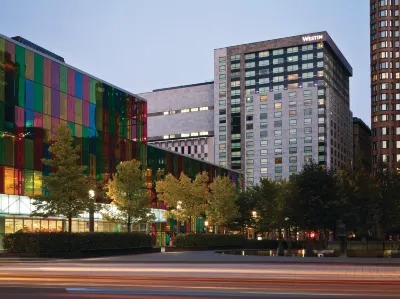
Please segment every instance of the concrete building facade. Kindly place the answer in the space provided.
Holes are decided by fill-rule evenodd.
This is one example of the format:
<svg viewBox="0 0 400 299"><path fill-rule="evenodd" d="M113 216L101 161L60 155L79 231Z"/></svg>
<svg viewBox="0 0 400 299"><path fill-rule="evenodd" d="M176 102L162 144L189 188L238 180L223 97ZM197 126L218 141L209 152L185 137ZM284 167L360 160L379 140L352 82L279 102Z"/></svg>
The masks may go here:
<svg viewBox="0 0 400 299"><path fill-rule="evenodd" d="M151 144L210 162L214 163L214 121L213 117L214 102L213 93L214 91L213 82L201 83L154 90L151 92L139 94L148 101L148 142Z"/></svg>
<svg viewBox="0 0 400 299"><path fill-rule="evenodd" d="M372 157L371 138L371 129L359 118L353 116L353 156L354 154L353 163L353 169L358 169L363 168L368 171L371 170Z"/></svg>
<svg viewBox="0 0 400 299"><path fill-rule="evenodd" d="M258 177L268 177L274 179L288 178L291 173L296 173L304 162L304 156L311 156L314 161L333 169L351 167L353 158L352 114L349 107L349 79L352 75L352 68L326 31L218 49L214 50L214 105L215 163L245 172L247 185L258 183ZM265 149L259 148L261 139L268 140L268 172L261 164L261 150L265 154ZM295 127L299 133L303 130L300 136L290 138L289 131ZM252 167L247 166L247 161L253 153L256 158ZM293 138L297 139L297 154L291 151ZM253 102L253 114L247 111L250 98ZM282 136L270 135L276 131L281 131ZM304 134L305 127L311 128L311 133ZM311 136L311 145L303 144L306 137L308 143ZM288 107L291 101L296 103L296 107ZM295 158L297 162L292 165L288 161ZM296 94L296 100L290 98L290 94ZM253 142L253 149L247 146ZM264 172L261 176L261 167ZM255 172L260 168L260 173Z"/></svg>

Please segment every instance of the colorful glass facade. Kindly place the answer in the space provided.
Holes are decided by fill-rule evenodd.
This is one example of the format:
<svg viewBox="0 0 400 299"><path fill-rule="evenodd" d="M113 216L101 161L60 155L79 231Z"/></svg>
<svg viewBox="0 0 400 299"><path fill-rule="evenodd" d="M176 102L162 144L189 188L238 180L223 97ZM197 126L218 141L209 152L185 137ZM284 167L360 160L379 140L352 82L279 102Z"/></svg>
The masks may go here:
<svg viewBox="0 0 400 299"><path fill-rule="evenodd" d="M147 145L147 104L145 100L103 81L6 37L0 35L0 201L0 207L11 200L9 197L25 196L31 198L42 193L42 177L50 173L49 167L43 165L40 159L50 157L49 149L57 124L64 123L70 127L76 144L81 148L80 162L87 167L86 174L97 179L108 179L115 170L116 165L121 161L137 159L147 168L147 186L154 189L157 176L161 178L168 173L178 175L182 171L192 177L199 171L208 171L211 179L217 175L228 175L239 185L242 181L239 173L229 171L220 167ZM153 191L151 207L165 210L165 205L157 201L157 197ZM156 239L158 231L168 232L166 228L153 228ZM165 243L165 234L159 244ZM0 209L0 217L6 213Z"/></svg>

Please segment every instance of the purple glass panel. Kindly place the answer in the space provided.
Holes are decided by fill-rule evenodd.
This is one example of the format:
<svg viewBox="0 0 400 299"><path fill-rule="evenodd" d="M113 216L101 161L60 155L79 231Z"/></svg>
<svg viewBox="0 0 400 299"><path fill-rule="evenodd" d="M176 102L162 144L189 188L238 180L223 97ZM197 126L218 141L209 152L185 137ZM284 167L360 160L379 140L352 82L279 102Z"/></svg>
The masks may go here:
<svg viewBox="0 0 400 299"><path fill-rule="evenodd" d="M51 78L51 87L56 90L60 90L60 65L56 62L52 61Z"/></svg>
<svg viewBox="0 0 400 299"><path fill-rule="evenodd" d="M75 98L75 71L69 68L68 69L68 94L74 96Z"/></svg>
<svg viewBox="0 0 400 299"><path fill-rule="evenodd" d="M86 101L83 101L82 104L82 125L88 127L89 127L89 107L90 103Z"/></svg>
<svg viewBox="0 0 400 299"><path fill-rule="evenodd" d="M89 102L90 100L90 78L88 76L84 75L83 76L83 100Z"/></svg>
<svg viewBox="0 0 400 299"><path fill-rule="evenodd" d="M67 117L68 121L73 122L75 122L75 98L73 96L69 95L68 96L68 113Z"/></svg>
<svg viewBox="0 0 400 299"><path fill-rule="evenodd" d="M51 97L52 101L51 108L52 106L52 116L55 117L60 118L60 93L58 90L52 89L52 93Z"/></svg>

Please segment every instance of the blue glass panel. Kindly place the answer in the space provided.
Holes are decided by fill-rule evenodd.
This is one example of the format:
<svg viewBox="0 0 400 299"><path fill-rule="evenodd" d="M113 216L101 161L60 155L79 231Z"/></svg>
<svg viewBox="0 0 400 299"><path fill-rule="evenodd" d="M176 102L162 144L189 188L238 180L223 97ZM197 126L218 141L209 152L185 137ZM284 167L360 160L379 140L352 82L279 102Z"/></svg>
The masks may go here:
<svg viewBox="0 0 400 299"><path fill-rule="evenodd" d="M77 72L75 72L75 97L81 99L82 99L83 85L83 77L81 73Z"/></svg>
<svg viewBox="0 0 400 299"><path fill-rule="evenodd" d="M27 109L34 110L34 82L27 79L25 79L25 108Z"/></svg>
<svg viewBox="0 0 400 299"><path fill-rule="evenodd" d="M89 115L89 127L92 129L96 129L96 105L91 103L90 102Z"/></svg>
<svg viewBox="0 0 400 299"><path fill-rule="evenodd" d="M34 111L26 109L25 110L25 127L34 127Z"/></svg>

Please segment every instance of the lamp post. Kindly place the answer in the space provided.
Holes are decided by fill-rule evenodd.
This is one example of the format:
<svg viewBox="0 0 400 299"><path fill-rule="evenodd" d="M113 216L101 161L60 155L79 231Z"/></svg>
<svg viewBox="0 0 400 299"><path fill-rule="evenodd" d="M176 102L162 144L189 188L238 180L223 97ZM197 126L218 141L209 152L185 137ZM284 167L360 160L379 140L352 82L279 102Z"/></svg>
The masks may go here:
<svg viewBox="0 0 400 299"><path fill-rule="evenodd" d="M209 223L207 219L204 223L206 234L208 233L208 229Z"/></svg>
<svg viewBox="0 0 400 299"><path fill-rule="evenodd" d="M89 190L90 207L89 208L89 230L90 232L94 232L94 205L95 191L93 190Z"/></svg>

